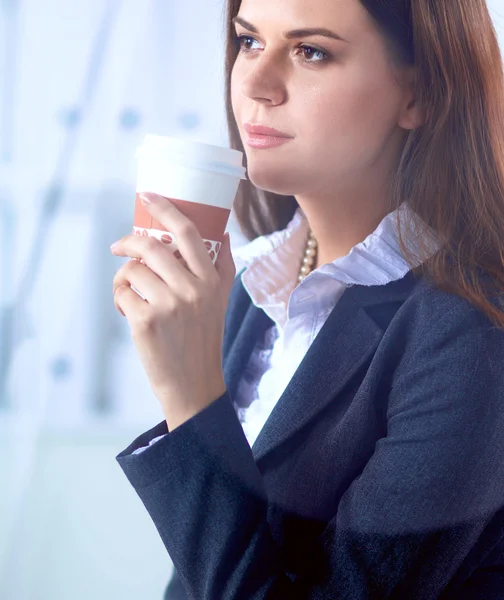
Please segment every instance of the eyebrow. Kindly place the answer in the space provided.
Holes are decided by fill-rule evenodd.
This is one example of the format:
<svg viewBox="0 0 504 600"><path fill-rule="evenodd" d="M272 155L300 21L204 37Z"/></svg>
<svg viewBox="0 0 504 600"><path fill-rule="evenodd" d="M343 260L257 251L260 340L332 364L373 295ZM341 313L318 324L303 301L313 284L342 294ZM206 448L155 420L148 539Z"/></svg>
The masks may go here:
<svg viewBox="0 0 504 600"><path fill-rule="evenodd" d="M317 35L326 37L349 43L348 41L337 34L325 28L305 28L284 32L283 34L286 39L294 39ZM237 16L232 19L232 24L239 24L254 33L259 33L259 31L255 26L238 16Z"/></svg>

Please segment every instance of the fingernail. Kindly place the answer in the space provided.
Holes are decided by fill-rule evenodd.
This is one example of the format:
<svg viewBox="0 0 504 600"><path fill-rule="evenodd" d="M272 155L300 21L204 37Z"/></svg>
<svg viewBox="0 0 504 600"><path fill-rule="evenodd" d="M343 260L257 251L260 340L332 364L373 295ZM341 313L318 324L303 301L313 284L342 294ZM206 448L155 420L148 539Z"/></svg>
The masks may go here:
<svg viewBox="0 0 504 600"><path fill-rule="evenodd" d="M117 242L113 243L110 247L111 251L115 251L117 248L119 244L117 243L119 242Z"/></svg>
<svg viewBox="0 0 504 600"><path fill-rule="evenodd" d="M147 193L144 193L140 194L140 199L142 203L148 205L154 203L156 200L156 196L153 194Z"/></svg>

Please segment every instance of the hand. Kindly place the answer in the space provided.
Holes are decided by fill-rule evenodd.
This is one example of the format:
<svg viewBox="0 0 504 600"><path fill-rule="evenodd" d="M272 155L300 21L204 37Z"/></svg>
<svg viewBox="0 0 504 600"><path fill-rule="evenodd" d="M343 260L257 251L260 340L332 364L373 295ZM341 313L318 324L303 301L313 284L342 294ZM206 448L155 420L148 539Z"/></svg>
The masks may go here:
<svg viewBox="0 0 504 600"><path fill-rule="evenodd" d="M128 235L110 248L114 255L139 259L129 261L120 268L115 277L113 286L115 306L128 320L136 348L153 390L161 405L170 431L174 429L221 397L226 391L222 367L222 347L224 332L224 321L231 289L236 272L231 253L229 235L225 236L215 267L195 224L178 210L176 206L164 198L153 194L143 194L148 203L142 200L150 214L174 235L184 262L174 256L173 252L154 237ZM130 285L140 292L145 300L132 290Z"/></svg>

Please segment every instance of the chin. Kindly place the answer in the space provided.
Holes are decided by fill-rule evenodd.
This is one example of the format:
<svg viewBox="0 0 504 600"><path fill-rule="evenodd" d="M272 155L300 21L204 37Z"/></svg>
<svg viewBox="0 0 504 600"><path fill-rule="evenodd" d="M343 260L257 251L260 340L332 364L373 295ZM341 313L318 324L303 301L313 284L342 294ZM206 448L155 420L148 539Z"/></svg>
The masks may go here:
<svg viewBox="0 0 504 600"><path fill-rule="evenodd" d="M247 170L247 176L251 183L256 187L264 191L286 196L297 195L299 188L292 173L282 169L275 169L270 166L267 167L249 164Z"/></svg>

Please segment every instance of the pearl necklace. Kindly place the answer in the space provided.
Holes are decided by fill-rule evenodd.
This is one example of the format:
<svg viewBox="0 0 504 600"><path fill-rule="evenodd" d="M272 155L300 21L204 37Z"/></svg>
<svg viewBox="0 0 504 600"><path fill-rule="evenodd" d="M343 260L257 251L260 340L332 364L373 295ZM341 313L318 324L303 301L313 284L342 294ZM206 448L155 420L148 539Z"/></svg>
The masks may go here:
<svg viewBox="0 0 504 600"><path fill-rule="evenodd" d="M311 230L310 231L303 259L299 273L298 278L298 282L301 282L311 271L315 262L317 254L317 242Z"/></svg>

